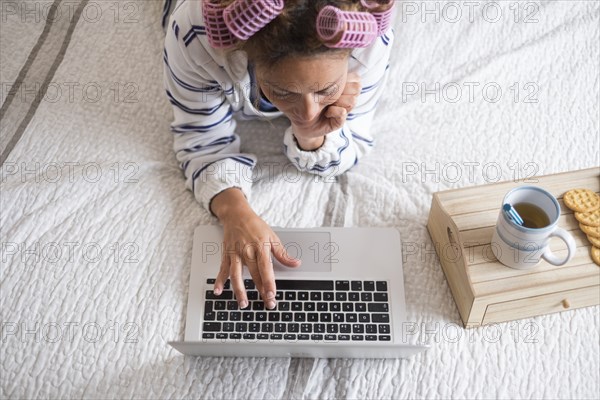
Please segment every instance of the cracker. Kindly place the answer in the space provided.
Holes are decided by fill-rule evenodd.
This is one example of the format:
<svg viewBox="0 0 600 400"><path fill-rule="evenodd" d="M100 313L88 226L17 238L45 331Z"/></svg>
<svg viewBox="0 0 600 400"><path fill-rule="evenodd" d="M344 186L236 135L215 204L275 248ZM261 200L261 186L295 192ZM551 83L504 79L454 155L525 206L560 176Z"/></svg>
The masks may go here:
<svg viewBox="0 0 600 400"><path fill-rule="evenodd" d="M563 197L564 204L570 209L576 212L587 213L596 210L600 207L600 197L596 193L591 190L587 189L572 189L565 193Z"/></svg>
<svg viewBox="0 0 600 400"><path fill-rule="evenodd" d="M599 227L600 225L600 209L599 209L594 210L594 211L586 213L575 212L574 214L576 219L581 223L592 227Z"/></svg>
<svg viewBox="0 0 600 400"><path fill-rule="evenodd" d="M590 243L595 247L600 248L600 238L593 237L588 235L587 237Z"/></svg>
<svg viewBox="0 0 600 400"><path fill-rule="evenodd" d="M591 256L595 264L596 263L599 267L600 265L600 248L596 247L592 247L591 250Z"/></svg>
<svg viewBox="0 0 600 400"><path fill-rule="evenodd" d="M590 236L597 238L600 238L600 227L596 227L585 225L581 223L580 222L579 226L582 231L589 237Z"/></svg>

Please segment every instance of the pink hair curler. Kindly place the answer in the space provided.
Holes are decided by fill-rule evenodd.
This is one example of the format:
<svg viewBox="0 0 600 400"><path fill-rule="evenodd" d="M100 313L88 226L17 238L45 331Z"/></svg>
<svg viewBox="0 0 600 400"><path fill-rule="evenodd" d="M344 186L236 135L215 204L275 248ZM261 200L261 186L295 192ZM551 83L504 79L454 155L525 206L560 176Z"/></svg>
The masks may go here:
<svg viewBox="0 0 600 400"><path fill-rule="evenodd" d="M210 45L215 48L229 48L235 45L237 41L237 39L230 31L223 18L223 12L225 8L222 5L213 3L211 0L203 0L202 5L202 10L204 18L208 40Z"/></svg>
<svg viewBox="0 0 600 400"><path fill-rule="evenodd" d="M280 14L284 6L284 0L237 0L225 8L223 15L225 22L233 35L242 40L246 40L268 24Z"/></svg>
<svg viewBox="0 0 600 400"><path fill-rule="evenodd" d="M395 0L361 0L361 4L366 8L370 10L371 14L375 17L378 25L378 31L377 35L380 36L384 34L389 28L394 7L395 7Z"/></svg>
<svg viewBox="0 0 600 400"><path fill-rule="evenodd" d="M317 19L317 30L320 37L325 43L326 47L337 48L359 48L369 46L377 36L378 27L374 16L366 12L347 12L333 6L325 6L319 13Z"/></svg>

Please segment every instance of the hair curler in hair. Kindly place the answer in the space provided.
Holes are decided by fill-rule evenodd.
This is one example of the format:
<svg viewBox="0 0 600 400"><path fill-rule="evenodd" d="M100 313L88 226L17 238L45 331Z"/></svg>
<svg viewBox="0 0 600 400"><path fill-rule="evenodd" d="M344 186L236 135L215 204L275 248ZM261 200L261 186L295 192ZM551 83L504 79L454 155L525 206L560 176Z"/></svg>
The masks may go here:
<svg viewBox="0 0 600 400"><path fill-rule="evenodd" d="M394 7L395 7L395 0L361 0L361 4L370 11L375 18L377 22L378 26L378 36L383 35L389 28Z"/></svg>
<svg viewBox="0 0 600 400"><path fill-rule="evenodd" d="M280 14L284 6L284 0L236 0L224 9L223 15L225 22L233 35L242 40L248 39L268 24Z"/></svg>
<svg viewBox="0 0 600 400"><path fill-rule="evenodd" d="M208 40L210 45L215 48L229 48L235 45L237 41L237 39L230 31L223 18L223 12L225 7L219 4L212 3L212 0L202 0L202 10L204 18Z"/></svg>
<svg viewBox="0 0 600 400"><path fill-rule="evenodd" d="M334 48L359 48L369 46L377 36L378 26L374 16L367 12L351 12L343 11L336 7L332 6L325 6L319 13L317 19L317 32L327 47Z"/></svg>

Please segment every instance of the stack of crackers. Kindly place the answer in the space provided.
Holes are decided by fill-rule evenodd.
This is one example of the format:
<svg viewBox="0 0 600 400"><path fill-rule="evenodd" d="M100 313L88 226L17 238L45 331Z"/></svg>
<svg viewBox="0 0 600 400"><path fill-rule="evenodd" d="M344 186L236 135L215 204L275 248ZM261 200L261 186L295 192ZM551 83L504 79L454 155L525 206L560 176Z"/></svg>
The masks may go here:
<svg viewBox="0 0 600 400"><path fill-rule="evenodd" d="M587 238L592 245L591 252L591 256L594 262L600 266L600 196L594 192L588 189L572 189L565 193L563 197L564 204L573 211L575 217L579 223L579 227L587 236Z"/></svg>

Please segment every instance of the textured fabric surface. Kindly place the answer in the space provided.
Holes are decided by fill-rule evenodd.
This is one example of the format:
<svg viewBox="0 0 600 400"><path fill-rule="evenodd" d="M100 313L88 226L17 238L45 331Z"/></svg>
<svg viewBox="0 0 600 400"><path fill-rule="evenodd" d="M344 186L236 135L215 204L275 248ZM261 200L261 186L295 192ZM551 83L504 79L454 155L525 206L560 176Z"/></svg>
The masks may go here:
<svg viewBox="0 0 600 400"><path fill-rule="evenodd" d="M439 190L599 166L599 107L600 7L596 1L510 2L424 3L400 2L389 81L374 127L375 149L350 172L336 180L320 179L288 169L281 145L287 121L239 123L243 150L257 155L259 168L252 190L252 206L271 226L397 226L411 251L405 253L404 272L408 318L407 341L431 343L431 349L408 360L185 358L165 343L183 337L193 229L200 223L217 223L194 199L175 160L169 126L173 115L162 88L162 1L87 2L60 63L50 79L63 89L61 96L43 99L2 166L0 239L2 246L0 277L0 320L2 324L0 355L0 397L5 398L255 398L597 398L600 393L599 306L465 331L425 226L433 193ZM2 22L2 79L16 79L35 43L30 36L22 47L16 34L5 39L4 33L28 30L10 18ZM44 29L30 25L31 35ZM4 63L13 50L15 59Z"/></svg>

